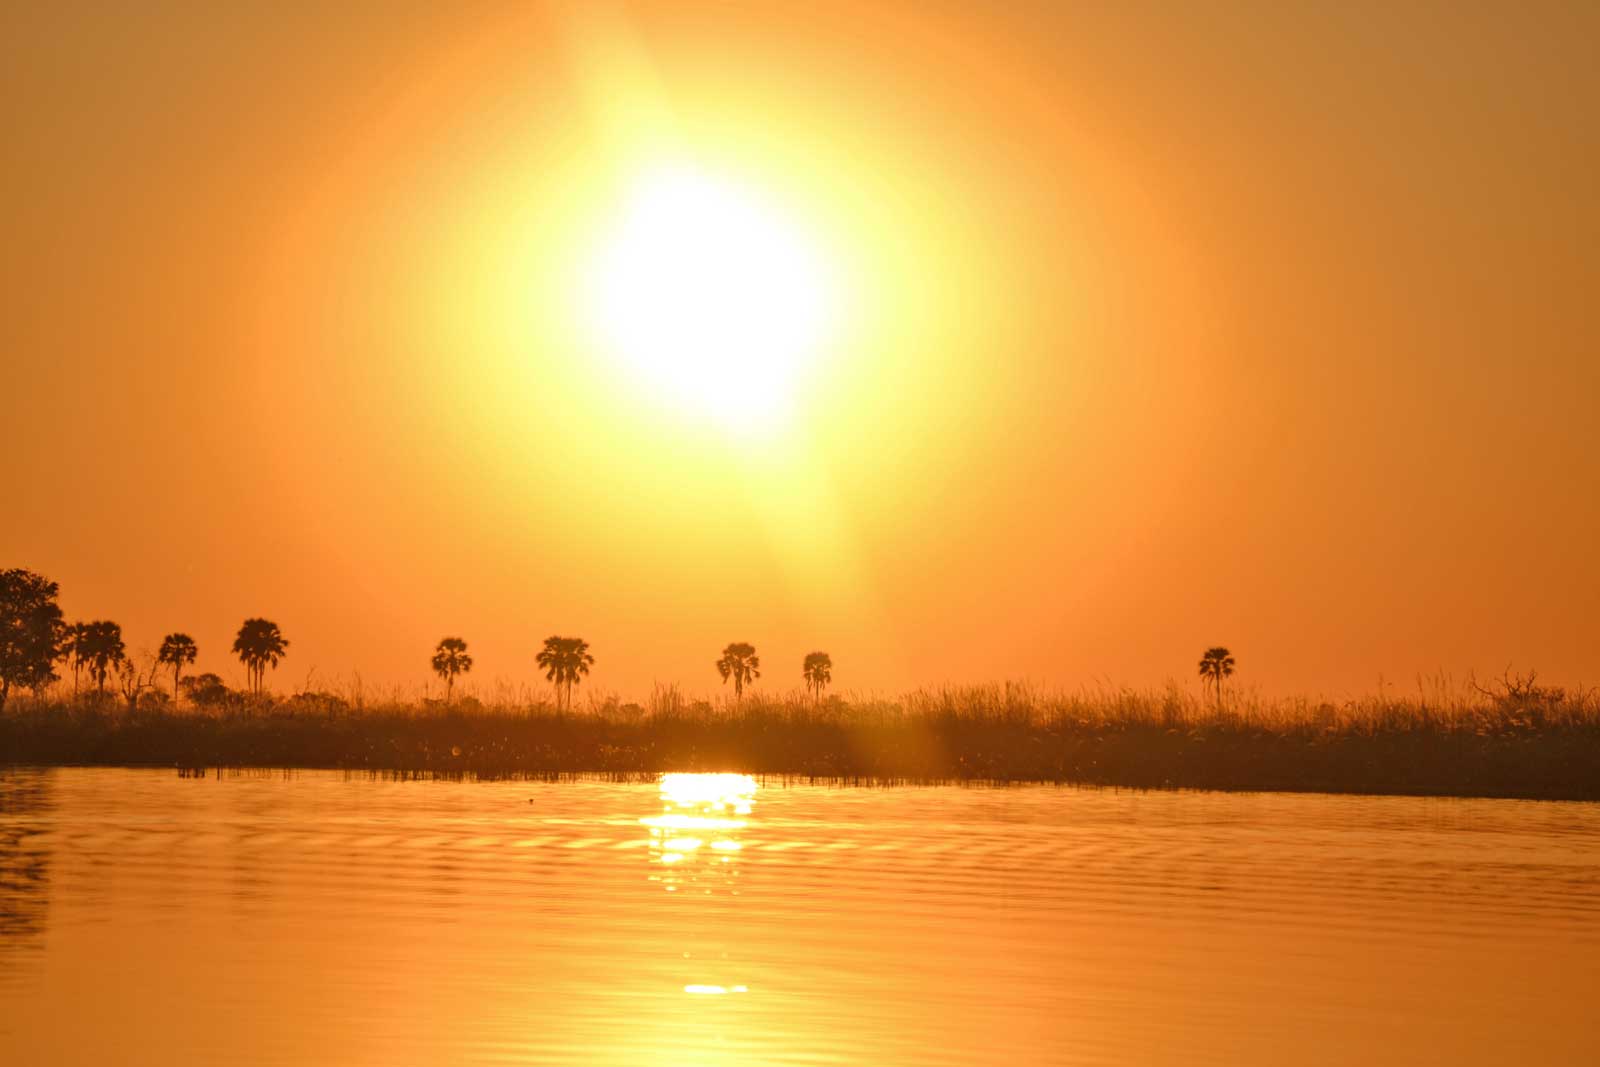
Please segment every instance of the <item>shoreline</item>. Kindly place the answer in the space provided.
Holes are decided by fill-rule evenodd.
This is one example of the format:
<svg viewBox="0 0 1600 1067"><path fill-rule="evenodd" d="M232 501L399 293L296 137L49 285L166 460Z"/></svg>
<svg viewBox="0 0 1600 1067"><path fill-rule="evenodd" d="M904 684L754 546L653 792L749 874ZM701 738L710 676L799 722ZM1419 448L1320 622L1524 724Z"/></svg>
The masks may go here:
<svg viewBox="0 0 1600 1067"><path fill-rule="evenodd" d="M1300 724L1268 726L1221 720L1178 726L1150 722L1078 722L1036 717L938 713L887 715L849 709L751 709L730 714L653 715L625 720L583 712L396 709L330 715L281 711L220 715L46 707L0 716L0 765L174 768L184 774L217 770L327 770L407 777L534 780L578 776L647 778L665 772L736 771L757 776L864 784L1056 784L1117 788L1600 801L1600 728L1588 722L1490 732L1417 723L1409 728L1362 730Z"/></svg>

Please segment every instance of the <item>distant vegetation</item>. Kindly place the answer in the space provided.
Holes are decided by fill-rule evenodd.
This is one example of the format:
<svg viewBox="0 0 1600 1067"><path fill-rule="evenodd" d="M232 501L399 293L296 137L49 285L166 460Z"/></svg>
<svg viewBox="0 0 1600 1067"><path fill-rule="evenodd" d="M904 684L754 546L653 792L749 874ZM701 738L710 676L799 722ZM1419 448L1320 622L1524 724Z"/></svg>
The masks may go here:
<svg viewBox="0 0 1600 1067"><path fill-rule="evenodd" d="M213 767L303 767L487 778L591 773L641 776L664 771L722 770L849 780L1064 782L1142 788L1205 788L1600 800L1600 691L1565 693L1526 676L1457 692L1340 702L1230 700L1223 706L1181 690L1050 694L1014 686L919 691L890 702L797 694L785 699L689 700L674 688L659 689L644 706L598 697L569 712L565 700L484 704L471 696L429 704L368 701L357 691L262 701L226 690L213 675L185 679L186 711L155 692L131 711L97 700L25 700L0 719L0 751L10 763L156 765L192 770Z"/></svg>
<svg viewBox="0 0 1600 1067"><path fill-rule="evenodd" d="M305 690L281 699L267 693L264 674L285 656L290 643L275 622L246 619L232 647L247 671L248 692L233 691L216 673L183 676L200 651L190 636L174 632L142 663L128 656L120 626L110 621L67 623L60 615L55 584L25 570L0 571L0 746L0 762L208 767L305 767L488 777L710 770L847 779L1036 781L1128 786L1492 796L1600 800L1600 690L1569 692L1508 671L1494 684L1420 685L1416 697L1342 701L1264 700L1225 689L1237 663L1227 647L1206 649L1198 670L1211 699L1180 689L1057 694L1016 686L921 690L892 701L825 695L832 682L832 656L819 650L805 656L793 696L746 695L761 670L757 650L747 642L729 643L714 666L733 699L689 700L677 688L658 688L646 706L595 694L575 713L574 692L596 661L584 638L551 636L533 658L554 688L554 701L523 692L455 698L454 683L474 665L465 640L450 636L439 641L429 664L445 684L444 701L373 700L359 687L340 692ZM155 685L158 668L172 671L172 695ZM73 671L70 693L55 668L65 665ZM106 693L113 677L122 701Z"/></svg>

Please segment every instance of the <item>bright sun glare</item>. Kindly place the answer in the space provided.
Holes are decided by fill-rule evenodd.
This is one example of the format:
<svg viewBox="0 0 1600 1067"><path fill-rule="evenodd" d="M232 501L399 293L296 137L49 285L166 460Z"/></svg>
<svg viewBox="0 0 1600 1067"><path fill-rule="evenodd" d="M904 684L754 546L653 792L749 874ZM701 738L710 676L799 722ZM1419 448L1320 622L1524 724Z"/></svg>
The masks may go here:
<svg viewBox="0 0 1600 1067"><path fill-rule="evenodd" d="M816 357L835 325L836 303L833 280L817 247L789 215L752 191L689 166L675 165L645 171L628 191L584 278L585 313L592 334L641 379L640 384L684 410L740 429L769 424L787 411L802 371Z"/></svg>

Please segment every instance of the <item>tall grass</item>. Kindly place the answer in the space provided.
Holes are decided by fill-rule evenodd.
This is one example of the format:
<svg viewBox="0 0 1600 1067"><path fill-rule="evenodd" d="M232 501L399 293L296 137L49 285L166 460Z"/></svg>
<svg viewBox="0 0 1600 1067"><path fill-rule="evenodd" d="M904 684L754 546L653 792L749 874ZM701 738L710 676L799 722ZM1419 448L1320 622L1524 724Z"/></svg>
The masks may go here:
<svg viewBox="0 0 1600 1067"><path fill-rule="evenodd" d="M1335 702L1234 695L1217 704L1180 689L1053 692L1018 684L921 689L893 699L846 695L818 702L802 695L748 696L742 701L692 699L674 687L658 687L643 705L594 694L569 713L544 702L466 698L452 704L375 698L364 690L175 710L164 703L128 711L118 702L25 701L0 720L0 763L311 767L493 777L589 772L630 775L675 770L726 770L839 779L1075 782L1144 788L1177 787L1493 796L1600 800L1600 691L1563 692L1508 678L1496 688L1453 687L1437 679L1405 697L1380 695Z"/></svg>

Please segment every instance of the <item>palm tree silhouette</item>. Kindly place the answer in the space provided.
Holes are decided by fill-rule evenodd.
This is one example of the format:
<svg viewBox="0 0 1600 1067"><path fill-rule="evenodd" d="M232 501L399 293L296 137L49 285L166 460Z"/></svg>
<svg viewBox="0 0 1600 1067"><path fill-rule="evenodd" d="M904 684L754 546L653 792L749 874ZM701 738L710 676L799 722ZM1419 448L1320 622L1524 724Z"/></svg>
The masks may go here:
<svg viewBox="0 0 1600 1067"><path fill-rule="evenodd" d="M547 679L556 686L559 704L562 688L565 687L565 708L570 711L572 685L581 683L581 677L589 674L594 658L589 652L588 642L580 638L552 636L546 639L543 647L536 657L536 663L545 670Z"/></svg>
<svg viewBox="0 0 1600 1067"><path fill-rule="evenodd" d="M1220 706L1223 680L1234 673L1235 659L1227 647L1218 646L1207 649L1199 663L1199 675L1203 680L1209 680L1214 689L1218 706Z"/></svg>
<svg viewBox="0 0 1600 1067"><path fill-rule="evenodd" d="M158 651L157 663L172 666L174 673L174 707L178 704L180 693L179 685L182 667L187 664L193 664L197 657L197 645L189 635L182 633L173 633L165 637Z"/></svg>
<svg viewBox="0 0 1600 1067"><path fill-rule="evenodd" d="M86 643L87 624L80 621L72 623L67 629L63 652L69 659L72 667L74 680L73 698L76 702L79 695L80 673L86 661Z"/></svg>
<svg viewBox="0 0 1600 1067"><path fill-rule="evenodd" d="M125 657L125 648L120 625L110 621L100 620L82 624L83 630L77 637L75 654L88 668L96 683L98 696L104 697L106 677L111 667L121 662Z"/></svg>
<svg viewBox="0 0 1600 1067"><path fill-rule="evenodd" d="M744 685L749 681L760 677L759 658L753 645L743 642L726 645L722 656L715 665L725 684L731 677L735 686L736 700L741 699Z"/></svg>
<svg viewBox="0 0 1600 1067"><path fill-rule="evenodd" d="M453 683L456 676L471 671L473 664L472 656L467 652L467 643L459 637L445 637L439 641L431 661L432 668L447 684L446 704L450 702L453 692Z"/></svg>
<svg viewBox="0 0 1600 1067"><path fill-rule="evenodd" d="M814 693L816 699L819 703L822 691L831 681L831 658L827 652L815 651L806 655L803 662L803 675L808 689Z"/></svg>
<svg viewBox="0 0 1600 1067"><path fill-rule="evenodd" d="M276 623L260 618L246 619L237 634L232 650L238 656L245 667L254 692L259 696L263 690L265 669L269 666L275 668L284 655L289 644Z"/></svg>

